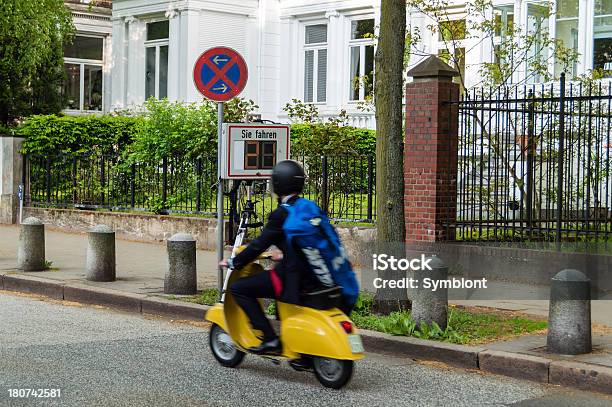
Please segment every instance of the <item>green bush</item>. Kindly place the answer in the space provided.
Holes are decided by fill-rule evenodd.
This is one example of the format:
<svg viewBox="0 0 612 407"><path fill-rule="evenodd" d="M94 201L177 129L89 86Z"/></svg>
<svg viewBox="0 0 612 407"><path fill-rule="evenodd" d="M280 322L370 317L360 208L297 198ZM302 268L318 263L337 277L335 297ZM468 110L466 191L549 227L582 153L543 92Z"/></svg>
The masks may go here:
<svg viewBox="0 0 612 407"><path fill-rule="evenodd" d="M159 158L172 155L190 158L216 154L217 144L217 104L209 101L198 103L169 102L167 99L159 100L151 98L144 104L143 123L133 142L129 147L130 154L135 160ZM252 101L237 98L224 105L224 122L243 122L257 107Z"/></svg>
<svg viewBox="0 0 612 407"><path fill-rule="evenodd" d="M38 153L43 155L56 154L77 154L100 153L107 154L116 151L121 151L124 147L132 142L142 122L142 118L136 117L101 115L75 116L35 115L28 118L25 123L16 130L16 134L25 138L22 149L25 153Z"/></svg>
<svg viewBox="0 0 612 407"><path fill-rule="evenodd" d="M190 104L151 99L145 103L142 111L123 114L75 116L37 115L29 117L15 132L26 139L22 150L28 153L77 155L81 154L118 152L134 161L155 160L171 155L189 158L216 153L217 141L217 104L208 101ZM373 130L342 126L339 121L319 122L291 125L292 150L295 156L307 156L317 158L322 154L333 155L369 155L375 153L376 136ZM225 105L224 122L243 122L257 107L251 100L235 99ZM313 171L317 165L310 163Z"/></svg>
<svg viewBox="0 0 612 407"><path fill-rule="evenodd" d="M128 112L123 115L59 116L53 115L43 115L31 116L16 132L25 139L22 151L29 153L51 154L55 153L70 154L108 153L117 152L136 161L159 159L164 156L176 155L187 158L216 153L217 121L217 104L208 101L190 104L150 98L144 105L142 111ZM225 104L224 122L242 122L257 107L251 100L235 99Z"/></svg>
<svg viewBox="0 0 612 407"><path fill-rule="evenodd" d="M374 130L365 129L346 126L340 126L336 123L311 123L293 124L291 127L292 152L297 155L319 155L323 154L334 155L366 155L375 154L376 136Z"/></svg>

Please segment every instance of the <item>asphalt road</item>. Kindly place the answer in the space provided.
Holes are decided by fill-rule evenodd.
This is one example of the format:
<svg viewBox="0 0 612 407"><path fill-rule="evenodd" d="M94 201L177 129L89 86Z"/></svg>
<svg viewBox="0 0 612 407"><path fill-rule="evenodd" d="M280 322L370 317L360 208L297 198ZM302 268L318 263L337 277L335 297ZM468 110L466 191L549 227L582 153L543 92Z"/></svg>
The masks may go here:
<svg viewBox="0 0 612 407"><path fill-rule="evenodd" d="M344 390L336 391L321 387L312 374L295 372L287 366L277 367L268 361L248 356L238 369L221 368L214 360L209 351L206 328L161 319L121 313L105 309L62 304L0 292L0 406L275 406L279 405L332 406L508 406L612 406L612 398L472 372L371 355L358 363L352 382ZM61 397L55 399L9 398L9 389L61 388Z"/></svg>

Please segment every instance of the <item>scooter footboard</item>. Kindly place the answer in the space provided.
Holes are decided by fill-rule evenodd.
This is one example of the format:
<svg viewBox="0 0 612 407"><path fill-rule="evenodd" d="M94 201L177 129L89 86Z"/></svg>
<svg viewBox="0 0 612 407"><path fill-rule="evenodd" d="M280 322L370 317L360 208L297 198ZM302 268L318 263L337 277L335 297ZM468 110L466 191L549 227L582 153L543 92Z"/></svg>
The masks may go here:
<svg viewBox="0 0 612 407"><path fill-rule="evenodd" d="M352 322L344 313L337 309L322 310L282 303L278 303L281 320L281 336L284 347L289 348L284 351L308 355L332 358L342 360L358 360L365 356L360 352L353 353L349 340L349 336L340 323L346 321ZM357 331L353 324L352 335L356 335Z"/></svg>

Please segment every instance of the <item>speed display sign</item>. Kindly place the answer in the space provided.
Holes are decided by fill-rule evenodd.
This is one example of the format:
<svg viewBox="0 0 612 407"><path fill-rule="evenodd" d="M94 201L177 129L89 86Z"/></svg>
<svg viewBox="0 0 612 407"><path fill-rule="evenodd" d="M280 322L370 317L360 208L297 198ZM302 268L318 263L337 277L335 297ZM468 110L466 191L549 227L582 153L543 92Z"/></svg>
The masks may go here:
<svg viewBox="0 0 612 407"><path fill-rule="evenodd" d="M222 155L223 159L222 172L222 179L256 179L269 178L276 163L280 161L289 159L290 149L289 151L290 125L266 125L256 123L252 124L224 124L222 139Z"/></svg>

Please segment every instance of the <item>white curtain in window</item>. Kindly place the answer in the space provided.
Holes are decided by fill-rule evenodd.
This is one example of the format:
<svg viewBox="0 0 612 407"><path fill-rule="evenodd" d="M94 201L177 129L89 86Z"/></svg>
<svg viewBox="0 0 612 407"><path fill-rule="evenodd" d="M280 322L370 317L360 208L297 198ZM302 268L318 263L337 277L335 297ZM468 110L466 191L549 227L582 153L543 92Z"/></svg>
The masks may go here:
<svg viewBox="0 0 612 407"><path fill-rule="evenodd" d="M359 100L359 88L360 66L360 46L350 47L350 84L350 90L349 94L351 95L350 100Z"/></svg>

